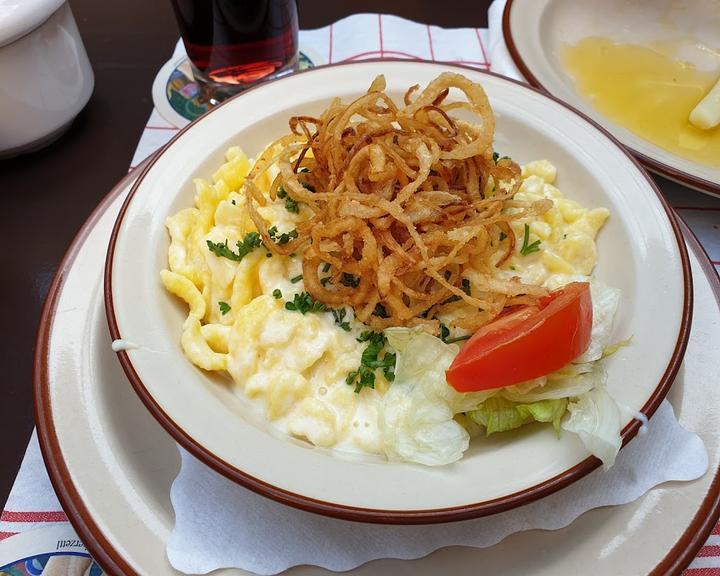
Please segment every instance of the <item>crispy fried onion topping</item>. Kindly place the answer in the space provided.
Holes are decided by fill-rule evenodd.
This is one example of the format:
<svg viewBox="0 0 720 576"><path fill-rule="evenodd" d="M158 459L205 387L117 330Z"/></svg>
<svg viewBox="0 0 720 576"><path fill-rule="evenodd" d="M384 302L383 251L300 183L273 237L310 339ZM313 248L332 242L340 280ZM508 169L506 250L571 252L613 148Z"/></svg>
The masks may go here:
<svg viewBox="0 0 720 576"><path fill-rule="evenodd" d="M416 85L407 90L401 108L385 93L385 77L377 76L367 93L348 105L335 98L320 116L293 116L289 122L291 133L271 145L259 158L245 184L249 212L267 247L278 254L302 254L305 289L316 299L330 306L351 305L357 318L377 331L390 326L422 326L431 333L440 333L439 315L450 315L452 328L473 332L493 319L509 306L533 303L547 292L541 287L521 283L519 278L500 280L495 271L512 255L516 241L510 221L544 213L551 205L551 201L526 202L512 199L521 184L520 167L510 159L493 159L494 116L483 88L457 73L443 73L420 91ZM300 205L307 219L297 225L298 237L284 244L274 242L257 208L268 202L253 181L272 166L277 167L269 198L289 197ZM451 90L462 98L448 103Z"/></svg>

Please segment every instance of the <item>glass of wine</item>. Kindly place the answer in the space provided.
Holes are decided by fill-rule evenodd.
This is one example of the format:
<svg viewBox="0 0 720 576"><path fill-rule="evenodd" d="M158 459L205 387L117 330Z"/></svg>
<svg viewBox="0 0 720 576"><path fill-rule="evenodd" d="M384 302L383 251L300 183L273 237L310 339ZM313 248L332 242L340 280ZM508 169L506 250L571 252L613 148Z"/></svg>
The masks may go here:
<svg viewBox="0 0 720 576"><path fill-rule="evenodd" d="M273 79L296 70L298 65L298 17L296 0L171 0L186 50L191 63L195 81L199 84L210 103L216 103L258 82Z"/></svg>

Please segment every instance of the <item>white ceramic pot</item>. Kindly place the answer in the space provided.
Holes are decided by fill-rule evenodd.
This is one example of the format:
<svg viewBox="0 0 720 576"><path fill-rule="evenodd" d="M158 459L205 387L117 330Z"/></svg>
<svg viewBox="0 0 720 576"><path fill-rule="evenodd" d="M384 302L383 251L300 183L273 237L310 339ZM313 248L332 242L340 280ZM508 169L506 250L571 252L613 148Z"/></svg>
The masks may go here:
<svg viewBox="0 0 720 576"><path fill-rule="evenodd" d="M0 113L0 157L8 157L37 149L53 141L65 131L90 98L94 84L94 76L83 44L69 5L61 0L0 0Z"/></svg>

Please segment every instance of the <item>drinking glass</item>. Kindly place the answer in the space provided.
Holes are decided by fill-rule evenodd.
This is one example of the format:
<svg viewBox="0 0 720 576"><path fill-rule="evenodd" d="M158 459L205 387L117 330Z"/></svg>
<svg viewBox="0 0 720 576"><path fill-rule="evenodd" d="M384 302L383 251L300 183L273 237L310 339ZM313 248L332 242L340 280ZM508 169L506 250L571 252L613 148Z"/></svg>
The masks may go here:
<svg viewBox="0 0 720 576"><path fill-rule="evenodd" d="M171 0L195 79L210 102L218 102L260 81L272 79L296 70L298 65L298 17L296 0Z"/></svg>

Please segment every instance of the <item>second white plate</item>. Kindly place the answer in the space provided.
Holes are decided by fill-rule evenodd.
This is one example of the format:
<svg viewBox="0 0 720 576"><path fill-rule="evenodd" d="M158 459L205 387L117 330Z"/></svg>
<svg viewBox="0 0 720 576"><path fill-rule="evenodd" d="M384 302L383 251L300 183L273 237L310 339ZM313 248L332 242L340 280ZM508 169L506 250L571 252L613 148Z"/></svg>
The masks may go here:
<svg viewBox="0 0 720 576"><path fill-rule="evenodd" d="M129 385L111 349L102 300L101 264L112 224L134 178L127 177L87 223L62 265L51 289L39 332L35 372L36 418L39 438L50 476L65 509L84 543L107 571L113 575L148 574L155 576L179 576L166 559L165 546L175 520L168 493L181 461L175 444L144 408ZM383 560L370 563L352 572L356 576L471 574L484 573L505 576L531 573L538 576L572 576L581 572L601 576L636 576L640 574L678 574L697 552L717 520L720 453L720 386L720 350L706 344L720 341L720 292L711 268L691 253L697 309L686 360L668 397L682 426L699 434L708 449L710 471L698 481L667 484L626 505L591 510L563 530L517 533L491 549L448 548L416 561ZM287 572L299 576L331 574L318 568L300 567ZM247 573L223 570L216 573L226 575Z"/></svg>
<svg viewBox="0 0 720 576"><path fill-rule="evenodd" d="M620 41L640 44L666 38L691 45L707 40L717 48L716 40L720 35L720 12L713 0L679 0L675 2L628 2L624 0L598 1L590 0L507 0L503 19L503 31L506 44L517 66L530 83L561 99L589 116L613 134L653 171L685 185L720 197L720 169L688 160L670 152L644 139L606 117L576 91L573 79L560 62L559 54L563 43L574 43L586 37L601 36Z"/></svg>

